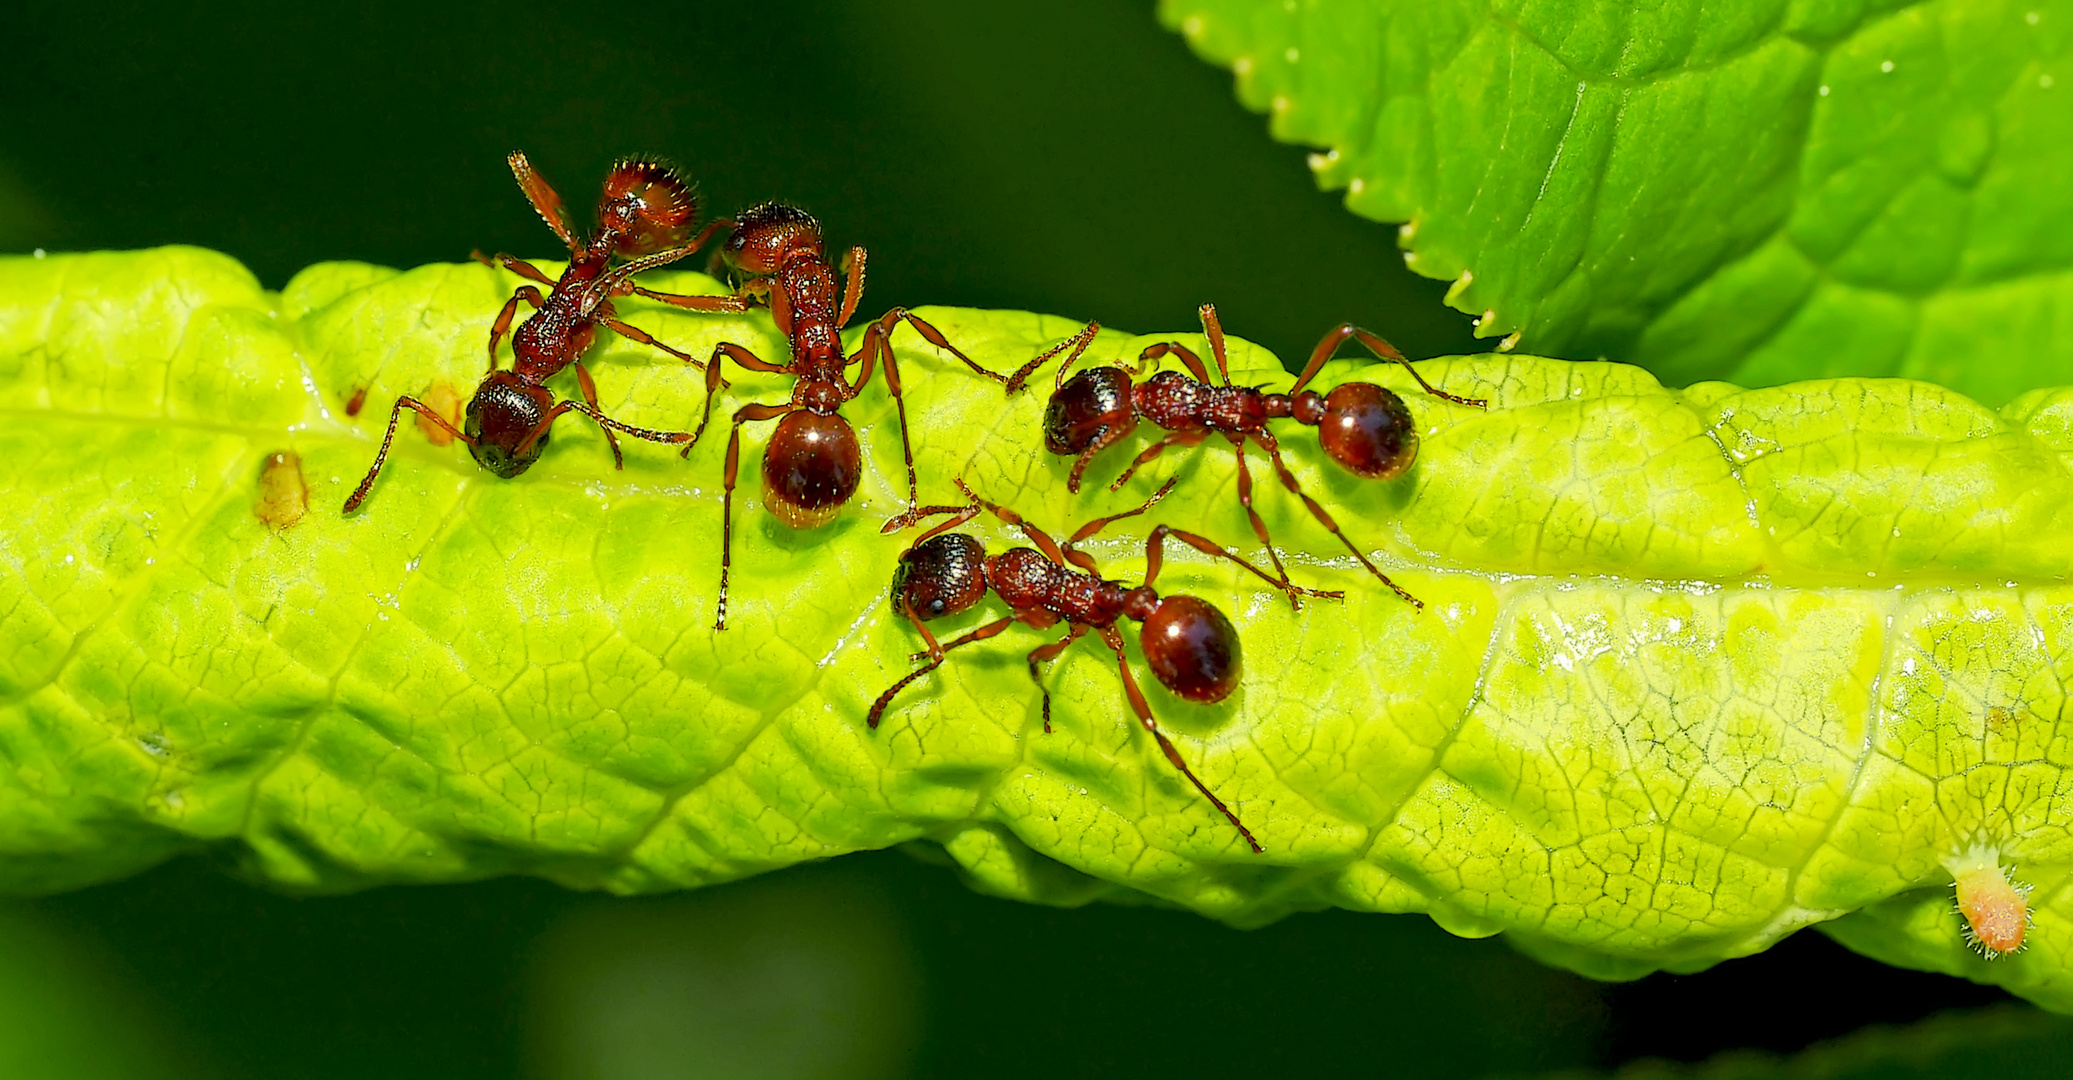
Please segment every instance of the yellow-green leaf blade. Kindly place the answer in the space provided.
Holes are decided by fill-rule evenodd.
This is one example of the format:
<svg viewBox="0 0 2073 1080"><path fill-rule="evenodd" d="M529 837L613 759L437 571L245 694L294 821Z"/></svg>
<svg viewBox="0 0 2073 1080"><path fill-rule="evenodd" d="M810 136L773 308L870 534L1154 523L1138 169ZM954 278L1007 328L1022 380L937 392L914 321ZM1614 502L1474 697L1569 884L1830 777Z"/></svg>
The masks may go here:
<svg viewBox="0 0 2073 1080"><path fill-rule="evenodd" d="M1283 433L1293 474L1426 610L1417 612L1366 576L1252 453L1257 503L1300 583L1349 592L1292 613L1281 595L1229 567L1170 550L1159 588L1202 595L1230 613L1245 637L1245 682L1220 706L1190 706L1146 680L1158 722L1268 848L1255 856L1134 725L1108 653L1083 641L1045 670L1057 730L1045 735L1024 655L1060 633L1013 628L910 686L874 732L862 719L919 643L885 601L901 538L876 531L906 500L892 405L877 379L845 412L863 433L867 469L858 500L830 527L795 533L760 511L754 467L769 425L744 427L730 629L712 632L727 418L745 402L786 400L786 380L735 371L692 458L633 439L618 473L594 428L566 421L533 471L502 482L404 420L388 470L355 515L337 510L368 464L395 395L479 379L489 321L516 281L483 267L312 267L277 298L238 286L210 253L167 251L0 262L20 287L0 326L104 319L101 335L17 336L0 455L10 462L0 553L0 747L5 886L34 892L117 876L185 849L215 847L282 886L325 889L521 872L626 892L701 885L811 859L919 840L941 845L985 890L1054 904L1147 894L1245 925L1320 906L1430 914L1459 933L1507 932L1536 955L1609 978L1702 967L1813 924L1949 888L1942 857L1984 839L2036 889L2034 947L1991 966L1965 958L1954 918L1898 941L2061 1008L2067 917L2063 712L2073 661L2068 392L2037 392L1997 412L1925 383L1840 379L1751 392L1711 383L1671 392L1637 369L1513 356L1429 361L1420 370L1452 392L1491 398L1487 413L1425 397L1396 366L1334 364L1318 384L1373 378L1401 391L1421 423L1419 464L1395 483L1358 482L1323 463L1313 435ZM1257 557L1227 447L1174 450L1113 496L1100 489L1150 437L1142 432L1096 464L1079 499L1038 444L1039 395L1011 398L902 330L896 335L924 502L951 502L956 475L1054 533L1130 505L1170 475L1181 485L1152 515ZM703 406L702 379L675 361L616 338L589 357L606 411L631 423L684 429ZM981 364L1005 370L1077 326L1024 312L923 311ZM626 301L627 318L697 356L724 338L781 358L767 318L703 318ZM296 453L311 500L301 520L278 529L254 509L274 452ZM1114 578L1141 576L1143 520L1087 545ZM1278 359L1234 341L1234 380L1286 386ZM1155 338L1103 334L1089 359L1132 358ZM1020 535L983 517L971 527L998 550ZM938 630L953 635L999 615L985 605ZM714 288L689 274L660 287Z"/></svg>

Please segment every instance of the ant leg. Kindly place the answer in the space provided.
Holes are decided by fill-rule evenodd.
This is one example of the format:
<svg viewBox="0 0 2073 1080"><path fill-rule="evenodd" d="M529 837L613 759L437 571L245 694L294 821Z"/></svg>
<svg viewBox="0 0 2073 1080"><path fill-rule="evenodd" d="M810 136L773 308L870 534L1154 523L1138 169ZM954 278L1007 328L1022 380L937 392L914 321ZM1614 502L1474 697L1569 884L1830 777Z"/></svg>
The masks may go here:
<svg viewBox="0 0 2073 1080"><path fill-rule="evenodd" d="M1213 304L1205 303L1198 310L1198 316L1204 328L1218 371L1223 383L1227 387L1231 385L1227 364L1225 340L1218 316ZM1207 382L1206 376L1202 376L1201 381Z"/></svg>
<svg viewBox="0 0 2073 1080"><path fill-rule="evenodd" d="M488 345L489 371L494 372L496 368L496 352L498 344L509 330L519 302L523 300L537 310L544 306L545 300L535 287L528 285L519 287L503 306L494 322L490 333Z"/></svg>
<svg viewBox="0 0 2073 1080"><path fill-rule="evenodd" d="M350 513L364 501L384 464L398 426L401 411L406 407L411 408L471 447L475 444L475 439L456 429L433 409L413 397L401 396L392 408L392 414L375 460L365 477L343 505L342 513Z"/></svg>
<svg viewBox="0 0 2073 1080"><path fill-rule="evenodd" d="M1137 421L1134 417L1127 422L1106 427L1101 430L1075 461L1068 473L1068 490L1075 495L1079 492L1085 470L1094 458L1104 450L1128 437L1136 429Z"/></svg>
<svg viewBox="0 0 2073 1080"><path fill-rule="evenodd" d="M611 296L633 294L689 310L710 313L736 313L748 310L748 303L739 296L685 295L651 290L633 283L629 277L623 276L612 285ZM736 223L731 219L721 219L710 223L692 240L673 251L666 262L689 256L704 246L714 233L723 228L732 228ZM720 252L714 252L714 261L719 260Z"/></svg>
<svg viewBox="0 0 2073 1080"><path fill-rule="evenodd" d="M1165 342L1150 346L1141 352L1134 376L1140 378L1147 372L1157 367L1159 360L1168 355L1177 356L1198 382L1209 383L1207 371L1198 355L1177 342Z"/></svg>
<svg viewBox="0 0 2073 1080"><path fill-rule="evenodd" d="M603 429L616 452L618 444L612 433L617 431L648 441L669 444L685 443L690 437L689 433L637 427L612 419L594 405L565 400L556 404L529 432L513 451L516 456L528 452L562 414L573 411L588 416ZM623 459L618 459L616 467L623 469Z"/></svg>
<svg viewBox="0 0 2073 1080"><path fill-rule="evenodd" d="M910 653L909 660L918 660L926 658L938 663L942 661L944 649L926 623L903 601L899 601L897 605L901 614L906 616L914 628L924 640L925 648L918 652Z"/></svg>
<svg viewBox="0 0 2073 1080"><path fill-rule="evenodd" d="M984 499L973 492L964 482L960 476L952 481L976 504L986 508L1002 521L1023 531L1046 558L1059 565L1082 565L1078 563L1069 563L1059 544L1043 531L1028 522L1012 509ZM1129 514L1117 515L1126 518Z"/></svg>
<svg viewBox="0 0 2073 1080"><path fill-rule="evenodd" d="M706 428L709 421L713 396L719 387L726 384L721 375L721 360L723 356L734 360L736 364L748 370L778 373L789 373L789 366L775 365L763 360L744 347L730 342L722 342L716 346L710 359L704 364L706 395L700 421L680 455L686 458Z"/></svg>
<svg viewBox="0 0 2073 1080"><path fill-rule="evenodd" d="M750 306L747 300L737 295L687 295L661 292L634 285L629 282L626 286L626 292L683 309L704 313L738 313L748 311Z"/></svg>
<svg viewBox="0 0 2073 1080"><path fill-rule="evenodd" d="M856 355L851 361L861 358L862 366L857 382L848 389L845 400L854 400L872 377L874 357L882 358L886 381L896 407L909 486L908 506L910 511L918 506L918 485L900 380L888 337L889 333L886 324L900 308L869 327Z"/></svg>
<svg viewBox="0 0 2073 1080"><path fill-rule="evenodd" d="M655 291L635 284L629 280L622 280L614 286L613 295L633 294L688 310L706 313L736 313L748 311L750 305L747 299L739 294L718 296L706 295L696 296ZM695 237L680 249L686 256L702 248L716 231L735 228L736 222L732 219L720 219L710 223ZM717 269L722 253L715 251L709 269Z"/></svg>
<svg viewBox="0 0 2073 1080"><path fill-rule="evenodd" d="M1252 494L1253 484L1245 453L1244 435L1230 435L1237 458L1237 490L1240 501L1247 513L1254 532L1266 550L1279 579L1275 584L1286 592L1294 610L1300 611L1301 604L1298 590L1289 579L1278 553L1272 544L1266 524L1254 507Z"/></svg>
<svg viewBox="0 0 2073 1080"><path fill-rule="evenodd" d="M1076 544L1093 536L1113 522L1143 514L1165 497L1177 484L1177 479L1170 479L1151 496L1136 508L1092 520L1081 526L1061 547L1066 559L1074 565L1091 572L1096 569L1092 557L1075 549Z"/></svg>
<svg viewBox="0 0 2073 1080"><path fill-rule="evenodd" d="M722 563L714 630L724 630L731 565L731 503L738 475L740 429L744 423L773 419L794 411L797 407L788 403L780 405L756 404L746 405L735 413L725 460L724 475ZM716 361L707 371L717 371Z"/></svg>
<svg viewBox="0 0 2073 1080"><path fill-rule="evenodd" d="M1271 435L1263 432L1254 436L1266 450L1284 487L1300 498L1306 505L1315 519L1336 537L1366 569L1400 597L1422 611L1423 602L1393 581L1370 561L1368 557L1342 532L1328 512L1303 491L1282 457L1278 443Z"/></svg>
<svg viewBox="0 0 2073 1080"><path fill-rule="evenodd" d="M1328 332L1319 342L1302 372L1288 393L1292 395L1301 391L1339 347L1350 338L1356 339L1380 359L1394 360L1404 367L1427 393L1455 403L1478 408L1488 408L1486 399L1462 397L1439 390L1426 381L1410 361L1387 341L1365 329L1346 322Z"/></svg>
<svg viewBox="0 0 2073 1080"><path fill-rule="evenodd" d="M843 300L836 322L838 327L848 324L860 302L866 275L867 251L861 246L853 246L845 255L840 266L846 279Z"/></svg>
<svg viewBox="0 0 2073 1080"><path fill-rule="evenodd" d="M580 361L576 361L574 365L580 390L586 403L602 415L594 382L586 366ZM610 427L606 426L603 430L615 461L615 469L623 469L623 452L616 436ZM533 440L529 437L526 441L528 444Z"/></svg>
<svg viewBox="0 0 2073 1080"><path fill-rule="evenodd" d="M1061 352L1070 349L1070 353L1060 367L1053 387L1062 387L1066 370L1076 362L1099 332L1101 325L1097 322L1090 322L1077 333L1054 344L1023 365L1005 383L1005 393L1012 394L1024 388L1025 380L1038 368Z"/></svg>
<svg viewBox="0 0 2073 1080"><path fill-rule="evenodd" d="M1069 624L1069 634L1060 641L1039 647L1028 654L1027 660L1030 676L1039 689L1042 699L1042 715L1045 734L1052 734L1050 694L1041 681L1039 665L1053 660L1085 633L1088 628L1086 624L1074 622Z"/></svg>
<svg viewBox="0 0 2073 1080"><path fill-rule="evenodd" d="M997 382L1007 383L1008 378L979 365L947 340L941 331L928 322L904 308L895 308L888 311L878 322L889 345L889 337L900 321L904 321L933 346L950 353L977 373Z"/></svg>
<svg viewBox="0 0 2073 1080"><path fill-rule="evenodd" d="M1110 492L1120 490L1140 467L1159 457L1170 446L1190 446L1199 444L1209 433L1205 431L1190 432L1177 432L1166 435L1139 454L1109 486Z"/></svg>
<svg viewBox="0 0 2073 1080"><path fill-rule="evenodd" d="M1163 564L1163 545L1166 537L1171 536L1206 554L1222 558L1240 565L1276 589L1291 590L1313 597L1343 600L1344 592L1339 590L1318 590L1295 586L1285 581L1277 580L1253 563L1199 535L1160 524L1147 538L1146 551L1147 565L1143 583L1148 587L1153 585Z"/></svg>
<svg viewBox="0 0 2073 1080"><path fill-rule="evenodd" d="M1168 761L1238 830L1255 854L1264 853L1263 848L1230 808L1212 792L1189 768L1176 748L1159 728L1129 666L1122 639L1112 623L1101 627L1103 640L1117 657L1119 669L1129 703L1143 726L1156 740Z"/></svg>
<svg viewBox="0 0 2073 1080"><path fill-rule="evenodd" d="M942 664L942 657L938 654L921 667L903 678L879 696L871 707L867 717L868 726L874 729L878 726L885 710L897 693L916 680ZM1017 616L1011 615L982 626L955 639L941 648L942 652L996 636L1017 621Z"/></svg>
<svg viewBox="0 0 2073 1080"><path fill-rule="evenodd" d="M602 289L605 296L625 295L634 288L630 280L637 274L675 262L692 254L694 249L686 245L652 253L632 259L612 267L596 279L595 287Z"/></svg>
<svg viewBox="0 0 2073 1080"><path fill-rule="evenodd" d="M947 505L915 507L889 520L881 529L881 534L889 534L914 525L927 518L940 515L950 515L949 519L930 528L910 543L908 550L933 537L963 524L978 514L981 508L978 503L969 503L963 506Z"/></svg>
<svg viewBox="0 0 2073 1080"><path fill-rule="evenodd" d="M537 174L522 151L513 151L507 158L507 163L519 184L536 211L572 253L579 250L580 244L565 220L562 200L550 185Z"/></svg>
<svg viewBox="0 0 2073 1080"><path fill-rule="evenodd" d="M556 285L555 281L529 262L506 253L500 252L493 257L483 255L479 250L471 250L471 258L495 269L499 268L508 270L534 282L552 287Z"/></svg>
<svg viewBox="0 0 2073 1080"><path fill-rule="evenodd" d="M613 316L607 316L598 320L629 340L654 347L666 352L690 365L703 371L707 364L655 338L646 332Z"/></svg>

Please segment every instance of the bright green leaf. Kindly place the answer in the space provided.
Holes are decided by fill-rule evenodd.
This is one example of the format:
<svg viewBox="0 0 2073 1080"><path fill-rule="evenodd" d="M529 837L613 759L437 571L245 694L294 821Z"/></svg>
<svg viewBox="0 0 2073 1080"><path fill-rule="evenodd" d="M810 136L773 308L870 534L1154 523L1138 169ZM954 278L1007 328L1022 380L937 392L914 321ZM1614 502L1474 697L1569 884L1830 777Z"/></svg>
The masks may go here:
<svg viewBox="0 0 2073 1080"><path fill-rule="evenodd" d="M1498 355L1421 363L1439 385L1493 401L1488 413L1428 398L1396 366L1335 364L1320 387L1358 375L1395 386L1419 417L1423 451L1404 479L1364 483L1322 463L1314 436L1287 433L1290 466L1358 542L1428 606L1420 613L1366 577L1256 459L1257 503L1301 582L1349 592L1296 613L1261 582L1185 550L1169 553L1160 589L1204 595L1235 617L1247 650L1243 687L1221 706L1190 706L1146 680L1153 709L1183 752L1268 848L1255 856L1130 721L1111 656L1083 641L1048 669L1057 731L1045 735L1023 656L1059 633L1013 628L914 684L873 732L863 716L919 643L884 599L902 538L877 532L905 498L892 405L877 381L846 412L866 438L864 488L834 525L795 533L759 511L755 465L768 424L745 427L731 629L712 632L726 417L748 400L784 401L785 380L731 371L716 425L686 463L671 448L631 440L617 473L595 428L569 418L530 473L502 482L405 422L387 473L354 516L338 508L368 465L394 396L480 378L486 324L516 279L473 264L394 271L324 263L272 296L223 255L175 249L0 261L0 457L10 463L0 508L0 882L16 892L64 888L131 872L184 850L214 848L279 886L322 890L518 873L627 892L698 886L851 851L917 841L941 846L983 891L1054 904L1150 896L1244 926L1319 907L1428 914L1459 934L1507 933L1531 954L1605 978L1701 968L1820 922L1868 953L1999 982L2061 1009L2073 956L2073 750L2062 730L2073 650L2073 390L2037 391L1997 412L1923 382L1838 380L1747 392L1716 382L1668 392L1638 368ZM902 330L896 334L925 502L952 502L956 475L1054 532L1132 504L1168 475L1181 487L1151 515L1257 554L1227 447L1173 451L1118 495L1101 491L1133 447L1098 462L1082 498L1064 492L1065 463L1038 450L1039 394L1011 398ZM1988 842L2036 892L2030 949L1991 965L1965 951L1940 858ZM591 356L606 411L630 423L683 428L696 419L703 381L676 361L613 337ZM924 314L981 363L1006 369L1077 326L1030 313L927 309ZM768 318L706 318L629 302L629 318L696 356L725 339L780 357ZM297 454L308 512L278 529L255 512L268 458ZM1088 546L1117 579L1142 574L1142 521ZM1286 386L1279 359L1238 341L1234 377ZM1104 334L1092 358L1132 358L1154 338ZM973 524L997 551L1018 537L985 518ZM954 634L997 615L985 604L938 631ZM658 286L714 289L689 273Z"/></svg>
<svg viewBox="0 0 2073 1080"><path fill-rule="evenodd" d="M2073 66L2073 4L2062 0L1758 0L1753 3L1636 5L1619 0L1444 0L1410 5L1337 0L1161 0L1161 16L1207 58L1234 69L1242 102L1270 114L1276 138L1326 148L1312 159L1320 185L1346 189L1348 208L1379 221L1402 222L1407 261L1422 274L1458 281L1448 298L1492 338L1518 332L1528 351L1638 362L1675 384L1710 377L1757 385L1824 375L1904 375L1937 382L1998 404L2029 388L2073 381Z"/></svg>

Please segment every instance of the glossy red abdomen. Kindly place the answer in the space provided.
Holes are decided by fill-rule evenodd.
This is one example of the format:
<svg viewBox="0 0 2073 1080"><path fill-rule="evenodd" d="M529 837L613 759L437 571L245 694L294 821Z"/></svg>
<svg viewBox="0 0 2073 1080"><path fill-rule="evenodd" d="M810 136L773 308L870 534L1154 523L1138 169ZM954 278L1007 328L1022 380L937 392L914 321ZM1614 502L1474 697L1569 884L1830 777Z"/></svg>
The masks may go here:
<svg viewBox="0 0 2073 1080"><path fill-rule="evenodd" d="M785 414L773 432L761 461L766 507L785 524L794 528L813 528L832 520L857 489L861 478L861 448L851 426L838 415L823 415L803 409Z"/></svg>
<svg viewBox="0 0 2073 1080"><path fill-rule="evenodd" d="M1205 601L1189 596L1164 597L1144 620L1140 642L1148 663L1160 683L1177 695L1195 703L1208 704L1223 700L1238 686L1242 665L1240 641L1234 626L1220 610Z"/></svg>

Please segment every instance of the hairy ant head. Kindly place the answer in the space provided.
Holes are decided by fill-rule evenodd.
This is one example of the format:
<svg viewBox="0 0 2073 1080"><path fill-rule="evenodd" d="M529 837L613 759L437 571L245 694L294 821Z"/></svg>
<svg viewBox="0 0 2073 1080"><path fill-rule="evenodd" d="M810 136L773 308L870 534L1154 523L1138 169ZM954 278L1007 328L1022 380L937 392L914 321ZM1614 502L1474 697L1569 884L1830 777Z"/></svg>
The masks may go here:
<svg viewBox="0 0 2073 1080"><path fill-rule="evenodd" d="M974 537L959 533L947 533L931 537L902 554L893 579L892 599L896 608L924 621L962 612L982 599L988 588L984 573L985 548Z"/></svg>
<svg viewBox="0 0 2073 1080"><path fill-rule="evenodd" d="M761 464L766 507L785 524L793 528L813 528L831 521L855 492L861 477L861 448L852 428L840 415L823 415L804 408L786 414L778 423L767 444Z"/></svg>
<svg viewBox="0 0 2073 1080"><path fill-rule="evenodd" d="M1203 704L1220 702L1237 687L1243 658L1235 626L1213 605L1192 596L1174 596L1160 599L1144 618L1140 642L1147 661L1159 682L1182 699Z"/></svg>
<svg viewBox="0 0 2073 1080"><path fill-rule="evenodd" d="M789 259L805 255L820 259L823 255L821 225L804 210L783 203L767 202L750 208L736 216L734 230L716 255L729 268L752 277L771 275Z"/></svg>
<svg viewBox="0 0 2073 1080"><path fill-rule="evenodd" d="M616 161L605 181L598 209L597 239L609 242L614 253L627 257L637 257L685 244L697 219L698 203L694 189L667 164L652 160L629 158Z"/></svg>
<svg viewBox="0 0 2073 1080"><path fill-rule="evenodd" d="M1391 390L1372 384L1355 382L1339 386L1325 395L1320 425L1320 439L1328 455L1355 475L1372 479L1391 479L1403 473L1415 460L1418 441L1413 419L1403 400Z"/></svg>
<svg viewBox="0 0 2073 1080"><path fill-rule="evenodd" d="M1098 367L1083 371L1053 393L1047 405L1043 425L1046 448L1053 454L1066 455L1077 454L1085 450L1113 428L1132 426L1136 419L1129 374L1117 367Z"/></svg>
<svg viewBox="0 0 2073 1080"><path fill-rule="evenodd" d="M510 370L494 372L485 379L467 405L464 424L471 451L480 465L503 479L519 475L538 459L548 443L548 432L540 424L554 405L552 394L541 386L529 384Z"/></svg>

